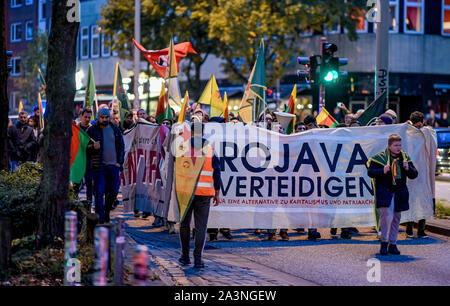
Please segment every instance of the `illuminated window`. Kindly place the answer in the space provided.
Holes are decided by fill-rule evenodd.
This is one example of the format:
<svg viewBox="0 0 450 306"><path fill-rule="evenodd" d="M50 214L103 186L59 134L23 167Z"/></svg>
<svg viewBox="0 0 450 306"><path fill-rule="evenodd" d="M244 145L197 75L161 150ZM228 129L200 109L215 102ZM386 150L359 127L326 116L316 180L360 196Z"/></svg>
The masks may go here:
<svg viewBox="0 0 450 306"><path fill-rule="evenodd" d="M450 0L442 0L442 35L450 36Z"/></svg>
<svg viewBox="0 0 450 306"><path fill-rule="evenodd" d="M368 29L368 22L366 18L365 13L364 11L356 7L353 9L355 10L357 14L353 17L358 21L356 24L356 32L359 33L367 33Z"/></svg>
<svg viewBox="0 0 450 306"><path fill-rule="evenodd" d="M424 22L424 0L405 0L404 13L404 32L413 34L414 32L419 34L424 32L423 28Z"/></svg>

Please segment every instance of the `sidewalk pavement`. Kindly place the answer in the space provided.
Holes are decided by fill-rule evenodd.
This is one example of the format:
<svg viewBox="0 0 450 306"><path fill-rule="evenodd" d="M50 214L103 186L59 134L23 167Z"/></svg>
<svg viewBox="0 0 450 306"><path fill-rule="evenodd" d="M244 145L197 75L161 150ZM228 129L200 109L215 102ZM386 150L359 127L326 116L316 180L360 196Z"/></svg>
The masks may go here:
<svg viewBox="0 0 450 306"><path fill-rule="evenodd" d="M125 218L125 227L128 249L125 260L128 266L132 266L132 250L136 244L146 245L149 250L149 275L155 275L158 282L152 282L152 285L185 286L243 286L247 285L276 286L287 286L291 285L302 286L316 285L315 283L297 277L227 252L207 245L203 257L206 267L205 269L194 269L192 264L188 266L183 266L178 263L180 254L179 234L169 235L164 227L156 228L152 226L153 218L148 216L147 220L134 218L132 213L123 213L121 205L113 211L112 216L122 214Z"/></svg>
<svg viewBox="0 0 450 306"><path fill-rule="evenodd" d="M223 249L217 248L210 243L206 243L203 257L206 267L205 269L194 269L192 265L184 267L179 264L180 248L178 229L177 234L169 235L165 227L152 227L154 218L150 216L146 219L134 218L133 213L123 213L123 206L119 205L111 214L112 219L121 213L125 218L126 245L125 254L125 264L127 269L132 275L133 267L132 259L134 250L137 244L146 245L149 250L149 286L198 286L243 286L247 285L276 286L309 286L317 284L290 274L282 272L273 268L230 253ZM450 237L450 219L434 219L426 221L426 229L430 232ZM245 240L260 239L247 236ZM193 241L191 241L191 254L193 247Z"/></svg>

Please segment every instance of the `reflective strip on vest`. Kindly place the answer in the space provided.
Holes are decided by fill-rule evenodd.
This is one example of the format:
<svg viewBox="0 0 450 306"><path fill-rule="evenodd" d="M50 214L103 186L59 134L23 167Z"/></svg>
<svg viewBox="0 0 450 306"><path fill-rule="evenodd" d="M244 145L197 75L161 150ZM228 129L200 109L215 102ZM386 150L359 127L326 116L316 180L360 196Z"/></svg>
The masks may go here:
<svg viewBox="0 0 450 306"><path fill-rule="evenodd" d="M196 190L194 195L205 196L214 196L215 194L213 174L214 170L212 166L213 149L211 145L204 162L202 170L199 177Z"/></svg>

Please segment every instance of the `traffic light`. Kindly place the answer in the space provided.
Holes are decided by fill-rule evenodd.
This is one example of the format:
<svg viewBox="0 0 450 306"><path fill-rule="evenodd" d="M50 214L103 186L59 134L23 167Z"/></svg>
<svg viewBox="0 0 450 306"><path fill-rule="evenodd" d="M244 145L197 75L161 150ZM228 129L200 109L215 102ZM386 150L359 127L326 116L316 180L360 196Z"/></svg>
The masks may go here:
<svg viewBox="0 0 450 306"><path fill-rule="evenodd" d="M298 70L297 73L298 76L302 76L307 77L307 82L310 83L319 83L319 79L318 72L320 65L320 60L321 56L319 55L313 55L315 56L305 57L298 57L298 63L305 66L307 68L304 70Z"/></svg>
<svg viewBox="0 0 450 306"><path fill-rule="evenodd" d="M347 72L340 72L339 67L348 63L348 59L342 58L334 57L334 53L338 50L337 46L335 44L327 43L322 43L322 62L320 66L320 77L323 84L332 84L337 82L340 75L345 75Z"/></svg>

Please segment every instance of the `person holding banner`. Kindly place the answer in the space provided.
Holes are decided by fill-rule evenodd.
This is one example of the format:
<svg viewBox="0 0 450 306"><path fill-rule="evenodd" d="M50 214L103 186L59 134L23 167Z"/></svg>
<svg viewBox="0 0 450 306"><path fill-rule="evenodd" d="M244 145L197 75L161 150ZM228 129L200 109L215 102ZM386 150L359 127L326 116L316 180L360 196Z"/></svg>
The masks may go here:
<svg viewBox="0 0 450 306"><path fill-rule="evenodd" d="M304 119L303 123L305 124L306 130L310 130L316 128L318 128L316 118L312 115L307 115ZM309 228L308 231L308 240L315 240L321 238L321 234L318 232L316 228ZM300 234L304 232L304 228L297 228L296 231Z"/></svg>
<svg viewBox="0 0 450 306"><path fill-rule="evenodd" d="M410 124L415 127L415 128L420 129L424 127L424 122L425 118L423 113L416 111L410 115ZM421 219L418 222L417 238L428 238L428 236L425 232L426 223L426 219ZM406 223L406 234L407 238L414 238L413 232L413 228L414 222L411 221Z"/></svg>
<svg viewBox="0 0 450 306"><path fill-rule="evenodd" d="M189 252L190 242L190 225L192 214L194 214L195 225L194 252L194 268L204 268L204 264L201 259L206 238L207 226L209 214L211 199L213 199L213 204L219 204L220 180L220 164L219 160L214 153L214 149L203 137L203 123L195 121L192 125L192 136L190 140L190 152L187 152L186 156L176 157L175 180L180 179L176 186L179 186L176 192L180 204L180 199L188 199L188 203L184 212L180 212L181 217L180 232L180 240L182 252L179 262L184 265L190 264ZM181 179L190 175L198 169L199 173L195 186L192 190L191 187L192 182ZM193 191L193 193L187 192L188 189Z"/></svg>
<svg viewBox="0 0 450 306"><path fill-rule="evenodd" d="M408 179L414 179L418 176L418 172L407 154L402 149L402 139L400 135L393 134L388 137L388 148L384 151L377 154L370 158L367 163L368 169L368 176L374 179L375 197L376 206L380 211L381 250L380 248L380 255L388 255L388 253L395 255L401 254L396 245L401 216L401 212L409 209L409 193L406 183Z"/></svg>

